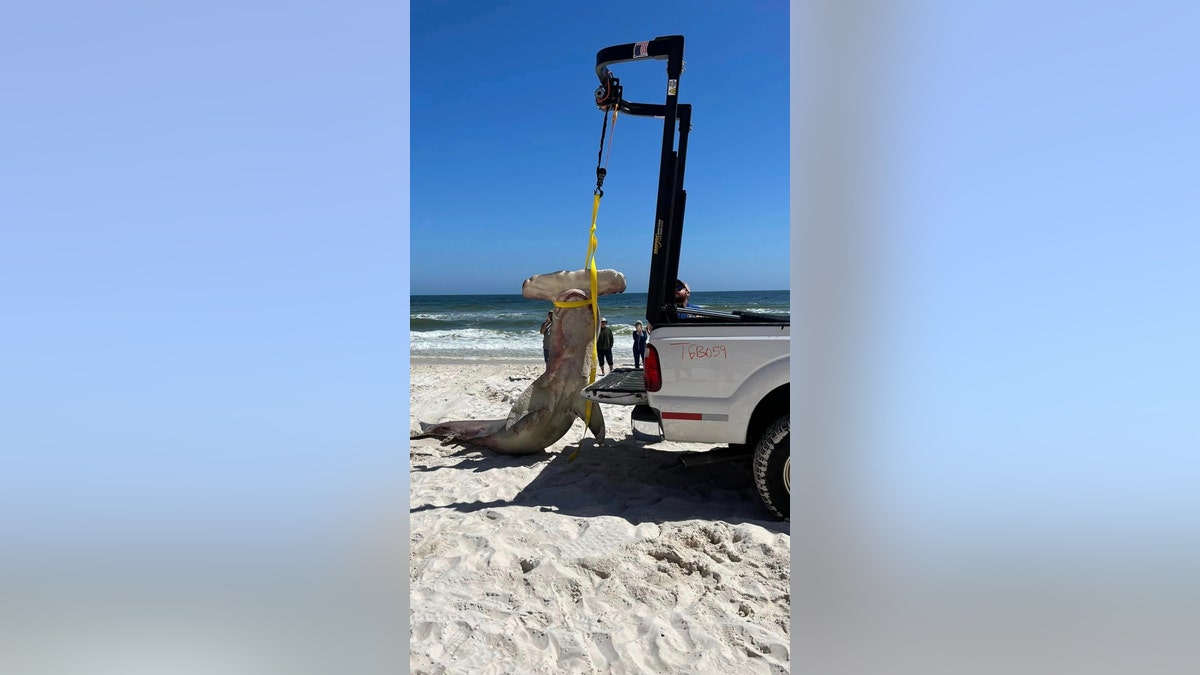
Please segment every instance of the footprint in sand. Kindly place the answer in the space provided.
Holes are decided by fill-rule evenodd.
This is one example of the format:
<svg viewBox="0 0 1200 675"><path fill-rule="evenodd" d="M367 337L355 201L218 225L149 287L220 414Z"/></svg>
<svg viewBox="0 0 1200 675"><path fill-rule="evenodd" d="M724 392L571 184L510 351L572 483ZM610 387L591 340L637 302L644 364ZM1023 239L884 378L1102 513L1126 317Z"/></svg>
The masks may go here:
<svg viewBox="0 0 1200 675"><path fill-rule="evenodd" d="M565 561L593 559L607 557L636 539L636 531L633 525L623 519L611 516L601 516L587 520L584 530L576 540L565 542L559 549L560 558Z"/></svg>

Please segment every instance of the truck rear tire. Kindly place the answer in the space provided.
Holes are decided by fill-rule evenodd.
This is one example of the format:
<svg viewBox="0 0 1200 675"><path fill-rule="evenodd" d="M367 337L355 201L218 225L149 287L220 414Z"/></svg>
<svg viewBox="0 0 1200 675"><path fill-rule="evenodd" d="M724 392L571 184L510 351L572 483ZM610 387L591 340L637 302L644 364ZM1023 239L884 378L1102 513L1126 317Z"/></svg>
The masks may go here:
<svg viewBox="0 0 1200 675"><path fill-rule="evenodd" d="M755 485L761 499L768 510L778 517L786 520L790 520L790 417L785 414L770 425L759 438L754 451L753 472Z"/></svg>

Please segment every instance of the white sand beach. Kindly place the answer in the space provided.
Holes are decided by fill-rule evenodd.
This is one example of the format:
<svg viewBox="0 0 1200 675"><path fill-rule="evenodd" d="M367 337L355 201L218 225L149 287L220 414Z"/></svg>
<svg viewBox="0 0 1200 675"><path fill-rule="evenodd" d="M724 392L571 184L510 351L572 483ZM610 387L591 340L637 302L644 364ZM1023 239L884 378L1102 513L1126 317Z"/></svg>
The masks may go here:
<svg viewBox="0 0 1200 675"><path fill-rule="evenodd" d="M761 506L741 463L719 463L685 469L678 454L711 447L670 443L644 445L630 435L628 406L603 406L608 438L599 444L580 423L544 453L510 457L424 438L411 441L411 672L428 674L505 673L789 673L790 525L773 520ZM506 416L513 401L543 370L542 362L416 360L412 363L411 425L455 419L492 419Z"/></svg>

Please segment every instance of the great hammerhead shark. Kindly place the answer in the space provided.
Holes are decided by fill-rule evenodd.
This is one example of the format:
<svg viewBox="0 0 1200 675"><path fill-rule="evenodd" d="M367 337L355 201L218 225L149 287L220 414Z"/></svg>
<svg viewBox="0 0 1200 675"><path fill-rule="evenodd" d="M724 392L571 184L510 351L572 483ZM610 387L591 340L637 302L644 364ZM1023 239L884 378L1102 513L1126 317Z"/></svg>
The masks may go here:
<svg viewBox="0 0 1200 675"><path fill-rule="evenodd" d="M570 429L576 417L584 419L593 435L599 440L605 439L605 427L599 405L592 405L589 415L580 392L588 383L591 364L592 344L597 332L590 294L590 270L577 270L535 275L523 281L522 293L525 298L547 300L555 303L549 350L550 358L544 373L525 389L505 419L452 421L433 424L420 423L421 431L410 438L441 437L447 442L462 443L487 448L503 454L526 454L543 450L562 438ZM598 295L621 293L626 289L625 277L614 269L596 270Z"/></svg>

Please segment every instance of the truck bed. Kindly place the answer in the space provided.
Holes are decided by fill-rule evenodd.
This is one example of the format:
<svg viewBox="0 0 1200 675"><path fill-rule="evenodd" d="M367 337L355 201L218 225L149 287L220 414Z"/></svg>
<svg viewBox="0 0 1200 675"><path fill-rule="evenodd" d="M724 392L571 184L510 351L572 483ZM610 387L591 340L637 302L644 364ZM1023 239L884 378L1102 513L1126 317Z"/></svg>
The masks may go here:
<svg viewBox="0 0 1200 675"><path fill-rule="evenodd" d="M644 380L644 374L642 370L630 368L615 368L607 375L585 388L583 392L584 398L599 403L623 405L637 405L646 403L647 398Z"/></svg>

